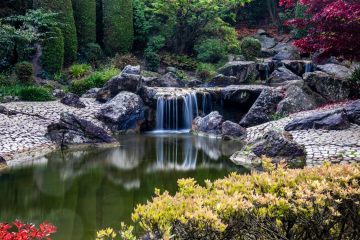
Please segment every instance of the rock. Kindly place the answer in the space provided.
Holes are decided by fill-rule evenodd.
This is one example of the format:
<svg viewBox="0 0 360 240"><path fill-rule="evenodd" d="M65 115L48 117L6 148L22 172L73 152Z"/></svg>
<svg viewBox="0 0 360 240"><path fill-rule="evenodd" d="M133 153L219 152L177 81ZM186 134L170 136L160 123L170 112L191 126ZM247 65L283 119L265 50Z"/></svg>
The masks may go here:
<svg viewBox="0 0 360 240"><path fill-rule="evenodd" d="M277 90L271 89L265 89L260 95L248 112L241 121L240 125L244 127L249 127L265 123L271 120L271 114L275 113L277 106L277 105L282 99L283 98L281 92Z"/></svg>
<svg viewBox="0 0 360 240"><path fill-rule="evenodd" d="M305 157L305 153L304 148L293 141L288 133L283 133L277 131L271 130L266 132L263 137L258 140L252 145L251 150L255 155L259 157L264 156L274 158L282 158L293 159L301 157Z"/></svg>
<svg viewBox="0 0 360 240"><path fill-rule="evenodd" d="M6 165L6 161L1 155L0 157L0 166L4 164Z"/></svg>
<svg viewBox="0 0 360 240"><path fill-rule="evenodd" d="M256 63L252 61L232 61L234 62L229 62L224 66L218 70L219 75L217 76L209 82L209 85L214 86L225 86L231 84L239 84L248 83L257 76Z"/></svg>
<svg viewBox="0 0 360 240"><path fill-rule="evenodd" d="M49 139L62 147L65 147L71 145L85 144L106 143L112 143L117 141L109 135L105 130L95 125L89 121L80 118L72 114L63 112L65 113L61 113L59 123L53 123L48 126L48 131L46 135Z"/></svg>
<svg viewBox="0 0 360 240"><path fill-rule="evenodd" d="M61 89L55 89L52 94L53 94L54 97L60 99L64 97L65 97L66 93Z"/></svg>
<svg viewBox="0 0 360 240"><path fill-rule="evenodd" d="M285 131L305 130L312 129L335 130L342 130L350 128L350 123L345 111L341 110L332 110L325 112L321 113L317 113L301 118L297 118L293 120L287 125L285 127Z"/></svg>
<svg viewBox="0 0 360 240"><path fill-rule="evenodd" d="M3 98L2 96L1 102L4 103L15 102L20 100L19 97L15 96L4 96Z"/></svg>
<svg viewBox="0 0 360 240"><path fill-rule="evenodd" d="M192 81L191 79L187 85L189 87L199 87L204 83L200 80L198 79L193 79Z"/></svg>
<svg viewBox="0 0 360 240"><path fill-rule="evenodd" d="M263 35L267 35L267 32L263 29L258 29L256 35L259 36Z"/></svg>
<svg viewBox="0 0 360 240"><path fill-rule="evenodd" d="M303 79L288 69L284 67L279 67L281 68L276 69L270 76L268 80L271 84L282 83L286 81L299 80Z"/></svg>
<svg viewBox="0 0 360 240"><path fill-rule="evenodd" d="M208 135L221 136L222 132L222 124L224 121L223 117L216 111L214 111L204 117L197 117L193 122L192 131L196 133Z"/></svg>
<svg viewBox="0 0 360 240"><path fill-rule="evenodd" d="M120 75L117 76L113 78L106 83L103 88L101 88L97 94L97 95L96 99L101 102L105 102L116 96L119 92L126 91L136 93L140 90L143 85L143 79L141 75L140 77L140 66L126 66Z"/></svg>
<svg viewBox="0 0 360 240"><path fill-rule="evenodd" d="M85 108L86 106L80 99L78 96L72 93L67 93L60 101L62 104L77 108Z"/></svg>
<svg viewBox="0 0 360 240"><path fill-rule="evenodd" d="M224 123L223 121L221 128L222 138L226 140L236 139L245 138L246 136L246 129L242 127L238 124L230 121L225 121Z"/></svg>
<svg viewBox="0 0 360 240"><path fill-rule="evenodd" d="M8 116L12 116L17 114L18 112L16 111L7 109L5 106L0 105L0 114L3 114Z"/></svg>
<svg viewBox="0 0 360 240"><path fill-rule="evenodd" d="M351 77L352 72L351 69L346 67L342 65L330 63L328 64L323 65L319 65L318 64L317 69L337 78L344 80L349 79L347 78Z"/></svg>
<svg viewBox="0 0 360 240"><path fill-rule="evenodd" d="M169 66L170 67L167 67L165 71L166 71L166 73L172 72L170 73L175 73L179 70L177 68Z"/></svg>
<svg viewBox="0 0 360 240"><path fill-rule="evenodd" d="M345 107L345 111L350 121L351 122L360 125L360 100L358 100L348 105L350 106Z"/></svg>
<svg viewBox="0 0 360 240"><path fill-rule="evenodd" d="M243 150L234 153L230 158L231 161L237 165L240 165L246 167L251 167L249 168L260 166L261 164L261 159L253 153L253 152L246 149L241 149Z"/></svg>
<svg viewBox="0 0 360 240"><path fill-rule="evenodd" d="M269 49L273 48L276 44L276 42L274 38L269 37L265 34L261 34L263 35L258 35L254 37L259 40L261 45L261 48L264 49Z"/></svg>
<svg viewBox="0 0 360 240"><path fill-rule="evenodd" d="M325 98L330 101L339 101L348 99L350 95L351 91L351 86L349 82L338 79L331 76L330 75L320 71L314 71L316 72L307 73L303 75L304 80L309 86L311 88Z"/></svg>
<svg viewBox="0 0 360 240"><path fill-rule="evenodd" d="M100 88L92 88L90 89L86 92L86 93L82 95L82 98L96 98L97 94L100 90Z"/></svg>
<svg viewBox="0 0 360 240"><path fill-rule="evenodd" d="M279 43L274 47L274 51L277 53L273 58L273 60L299 60L301 59L299 51L290 43Z"/></svg>
<svg viewBox="0 0 360 240"><path fill-rule="evenodd" d="M271 89L270 87L262 85L231 85L221 89L221 97L222 99L233 103L240 104L248 104L252 105L260 95L263 91L265 89Z"/></svg>
<svg viewBox="0 0 360 240"><path fill-rule="evenodd" d="M306 72L311 72L313 68L314 70L314 65L310 62L312 61L296 60L284 60L280 62L286 67L286 68L290 70L294 73L299 76L301 76Z"/></svg>
<svg viewBox="0 0 360 240"><path fill-rule="evenodd" d="M136 94L124 91L120 93L111 100L103 105L103 106L98 113L97 117L110 127L113 132L119 133L126 132L129 130L139 132L141 123L145 120L145 114L144 105L142 99Z"/></svg>
<svg viewBox="0 0 360 240"><path fill-rule="evenodd" d="M171 72L169 72L167 73L156 80L155 81L154 85L153 83L152 85L156 87L184 87L185 85L185 83L177 77L175 73Z"/></svg>

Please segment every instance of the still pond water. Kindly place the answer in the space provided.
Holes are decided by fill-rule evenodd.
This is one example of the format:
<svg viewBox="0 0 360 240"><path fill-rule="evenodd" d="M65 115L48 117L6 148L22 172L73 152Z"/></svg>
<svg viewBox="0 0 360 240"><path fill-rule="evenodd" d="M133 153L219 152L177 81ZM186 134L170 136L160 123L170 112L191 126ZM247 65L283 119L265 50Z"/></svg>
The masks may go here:
<svg viewBox="0 0 360 240"><path fill-rule="evenodd" d="M173 193L177 190L177 178L193 177L200 183L207 179L211 180L223 177L235 171L244 173L245 169L237 167L228 160L230 155L242 147L236 142L226 142L219 140L193 136L186 134L146 134L142 135L125 136L120 138L121 147L109 149L93 149L77 151L55 152L45 156L39 164L13 169L0 173L0 222L11 221L18 219L28 222L39 223L45 220L57 225L58 231L54 239L67 240L85 240L94 239L96 230L106 227L119 228L120 222L131 223L131 214L135 206L140 203L144 203L153 196L155 187Z"/></svg>

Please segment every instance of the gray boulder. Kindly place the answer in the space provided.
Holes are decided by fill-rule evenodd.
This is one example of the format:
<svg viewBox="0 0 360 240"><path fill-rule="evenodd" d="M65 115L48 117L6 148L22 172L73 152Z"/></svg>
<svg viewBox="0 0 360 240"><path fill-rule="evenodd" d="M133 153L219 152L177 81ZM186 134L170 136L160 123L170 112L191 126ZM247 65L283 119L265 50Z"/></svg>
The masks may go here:
<svg viewBox="0 0 360 240"><path fill-rule="evenodd" d="M86 106L80 99L78 96L72 93L67 93L60 101L62 104L77 108L85 108Z"/></svg>
<svg viewBox="0 0 360 240"><path fill-rule="evenodd" d="M274 47L274 51L277 53L273 58L273 60L299 60L301 59L300 54L297 48L295 47L290 43L279 43Z"/></svg>
<svg viewBox="0 0 360 240"><path fill-rule="evenodd" d="M214 86L225 87L230 85L234 85L238 84L238 79L236 77L232 76L226 76L222 74L219 74L214 77L210 82L209 80L208 86Z"/></svg>
<svg viewBox="0 0 360 240"><path fill-rule="evenodd" d="M274 47L275 47L276 43L275 39L270 37L265 34L258 35L258 34L254 37L259 40L262 49L270 49Z"/></svg>
<svg viewBox="0 0 360 240"><path fill-rule="evenodd" d="M295 80L299 80L303 79L299 76L295 74L290 70L284 67L279 67L281 68L276 69L270 76L268 80L271 84L284 83L282 82Z"/></svg>
<svg viewBox="0 0 360 240"><path fill-rule="evenodd" d="M209 135L221 136L222 132L222 124L224 121L223 117L216 111L214 111L204 117L198 117L194 119L192 127L192 131L195 133Z"/></svg>
<svg viewBox="0 0 360 240"><path fill-rule="evenodd" d="M192 81L191 79L187 85L189 87L200 87L203 83L201 80L197 79L192 79Z"/></svg>
<svg viewBox="0 0 360 240"><path fill-rule="evenodd" d="M286 68L290 70L294 73L299 76L301 76L306 72L310 72L314 69L314 65L309 61L301 60L284 60L280 62L286 67Z"/></svg>
<svg viewBox="0 0 360 240"><path fill-rule="evenodd" d="M122 74L139 75L141 74L141 69L140 65L135 66L129 65L128 65L123 69L121 74Z"/></svg>
<svg viewBox="0 0 360 240"><path fill-rule="evenodd" d="M48 131L46 137L60 146L65 147L71 145L87 144L106 143L112 143L117 141L109 135L105 130L97 126L91 122L80 118L72 114L64 112L60 116L60 122L51 124L48 127Z"/></svg>
<svg viewBox="0 0 360 240"><path fill-rule="evenodd" d="M224 123L223 121L221 128L222 138L226 140L237 139L241 139L246 137L246 129L242 127L238 124L230 121L225 121Z"/></svg>
<svg viewBox="0 0 360 240"><path fill-rule="evenodd" d="M289 124L285 126L285 131L304 130L312 129L335 130L341 130L350 128L350 123L345 111L341 110L333 110L321 113L316 113L309 116L293 119Z"/></svg>
<svg viewBox="0 0 360 240"><path fill-rule="evenodd" d="M140 132L140 126L145 119L145 111L143 102L141 98L136 94L124 91L120 93L108 102L104 104L98 113L97 118L101 120L110 127L111 130L116 133L121 133L129 131Z"/></svg>
<svg viewBox="0 0 360 240"><path fill-rule="evenodd" d="M360 100L358 100L348 105L350 106L345 107L345 111L350 121L351 122L360 125Z"/></svg>
<svg viewBox="0 0 360 240"><path fill-rule="evenodd" d="M156 87L184 87L185 85L184 81L183 81L177 77L175 73L171 72L169 72L159 78L153 80L151 84L151 86Z"/></svg>
<svg viewBox="0 0 360 240"><path fill-rule="evenodd" d="M52 93L52 94L55 98L59 99L63 98L66 94L62 89L54 89Z"/></svg>
<svg viewBox="0 0 360 240"><path fill-rule="evenodd" d="M331 63L327 63L329 64L319 65L318 64L317 69L337 78L344 80L348 79L351 75L352 73L351 69L346 67L342 65Z"/></svg>
<svg viewBox="0 0 360 240"><path fill-rule="evenodd" d="M316 72L307 73L303 75L304 80L311 88L329 101L339 101L348 99L351 93L351 84L347 81L342 80L337 78L335 78L328 74L320 71L314 71Z"/></svg>
<svg viewBox="0 0 360 240"><path fill-rule="evenodd" d="M96 98L97 94L100 90L100 88L92 88L87 91L86 92L86 93L82 95L82 98Z"/></svg>
<svg viewBox="0 0 360 240"><path fill-rule="evenodd" d="M271 119L271 115L275 113L277 108L278 103L282 100L283 97L280 91L273 89L265 89L260 95L255 102L248 112L241 121L240 125L244 127L249 127L259 125L263 123L269 122Z"/></svg>

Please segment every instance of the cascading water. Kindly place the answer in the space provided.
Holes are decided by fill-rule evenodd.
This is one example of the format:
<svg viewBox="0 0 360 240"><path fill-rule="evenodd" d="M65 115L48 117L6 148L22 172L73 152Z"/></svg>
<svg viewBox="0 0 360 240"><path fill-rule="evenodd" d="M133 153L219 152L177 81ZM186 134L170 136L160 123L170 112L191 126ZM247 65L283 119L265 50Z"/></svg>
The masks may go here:
<svg viewBox="0 0 360 240"><path fill-rule="evenodd" d="M212 98L210 93L205 92L204 94L203 92L202 101L202 113L205 115L210 114L208 113L212 112Z"/></svg>
<svg viewBox="0 0 360 240"><path fill-rule="evenodd" d="M308 73L313 71L313 67L311 62L307 63L305 65L305 73Z"/></svg>
<svg viewBox="0 0 360 240"><path fill-rule="evenodd" d="M198 110L198 103L195 91L194 93L189 93L181 97L160 97L157 99L156 122L156 131L169 131L190 130L192 123L193 119L199 115Z"/></svg>

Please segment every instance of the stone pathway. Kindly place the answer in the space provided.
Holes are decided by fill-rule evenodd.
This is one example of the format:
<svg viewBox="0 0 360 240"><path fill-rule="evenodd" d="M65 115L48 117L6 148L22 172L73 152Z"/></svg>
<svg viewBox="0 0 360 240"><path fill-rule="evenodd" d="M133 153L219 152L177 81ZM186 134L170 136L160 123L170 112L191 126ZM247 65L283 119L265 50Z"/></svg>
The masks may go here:
<svg viewBox="0 0 360 240"><path fill-rule="evenodd" d="M343 164L356 162L360 162L360 126L353 123L349 129L339 131L335 130L310 130L292 131L290 132L295 142L305 147L306 155L306 165L309 166L321 165L326 160L336 163L343 163ZM342 103L328 106L324 108L310 111L297 113L292 115L289 117L257 126L248 128L248 135L246 141L251 142L260 137L266 132L273 129L276 130L283 130L286 125L293 119L299 117L304 117L315 112L320 112L343 107L348 104Z"/></svg>
<svg viewBox="0 0 360 240"><path fill-rule="evenodd" d="M0 156L4 157L6 160L10 160L20 154L44 149L55 148L54 144L45 137L47 130L47 126L52 123L58 122L60 118L60 113L65 112L69 112L91 121L100 126L103 124L95 118L95 114L101 105L97 103L94 99L81 99L86 104L86 108L82 109L73 108L63 104L58 101L48 102L14 102L5 104L1 104L9 110L14 110L23 113L11 116L0 114Z"/></svg>

